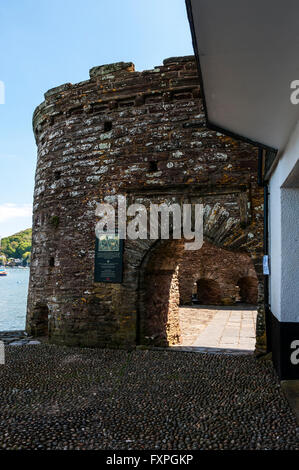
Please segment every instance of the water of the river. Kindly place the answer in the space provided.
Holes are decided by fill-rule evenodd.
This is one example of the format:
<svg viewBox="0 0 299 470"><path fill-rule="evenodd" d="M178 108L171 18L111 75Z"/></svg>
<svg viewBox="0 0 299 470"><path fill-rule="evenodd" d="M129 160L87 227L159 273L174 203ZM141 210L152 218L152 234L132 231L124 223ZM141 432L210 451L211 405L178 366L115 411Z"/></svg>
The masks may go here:
<svg viewBox="0 0 299 470"><path fill-rule="evenodd" d="M25 321L26 311L27 295L29 276L29 268L7 268L8 275L4 277L0 276L0 331L9 330L19 330L25 328Z"/></svg>

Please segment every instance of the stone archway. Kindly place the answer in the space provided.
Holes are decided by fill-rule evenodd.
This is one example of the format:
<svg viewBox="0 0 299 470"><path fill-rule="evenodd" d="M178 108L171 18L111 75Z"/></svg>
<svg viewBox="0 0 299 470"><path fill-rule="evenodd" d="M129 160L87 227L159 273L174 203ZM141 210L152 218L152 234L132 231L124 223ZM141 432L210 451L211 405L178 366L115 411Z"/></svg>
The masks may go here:
<svg viewBox="0 0 299 470"><path fill-rule="evenodd" d="M237 285L239 288L239 292L240 302L245 303L252 304L256 304L257 302L258 290L258 283L257 278L256 278L252 276L246 276L239 279Z"/></svg>
<svg viewBox="0 0 299 470"><path fill-rule="evenodd" d="M49 310L47 305L41 303L37 303L34 308L33 310L32 321L32 334L37 337L42 337L49 336L49 328L48 324Z"/></svg>
<svg viewBox="0 0 299 470"><path fill-rule="evenodd" d="M262 265L263 244L262 242L263 232L262 228L256 228L251 226L247 218L245 222L240 219L231 216L229 208L223 206L218 202L215 204L209 204L205 206L204 219L204 235L206 240L220 247L233 251L242 251L248 254L252 260L257 281L257 309L256 332L256 345L255 350L257 354L264 353L267 347L266 342L266 331L264 297L264 279Z"/></svg>
<svg viewBox="0 0 299 470"><path fill-rule="evenodd" d="M179 264L183 250L183 244L181 240L176 240L162 241L158 240L150 249L144 258L140 267L140 284L137 326L137 344L152 344L160 346L166 346L180 343L179 308L179 293L178 272Z"/></svg>
<svg viewBox="0 0 299 470"><path fill-rule="evenodd" d="M253 304L257 304L257 286L258 284L255 269L251 256L247 253L236 250L225 249L205 241L201 249L194 252L184 252L179 268L179 278L180 300L180 305L192 305L193 302L204 304L229 305L233 305L241 300L239 293L240 289L238 285L239 280L244 279L245 283L245 287L250 284L252 288L250 296ZM215 291L216 295L206 301L200 299L197 290L197 283L201 280L219 284Z"/></svg>
<svg viewBox="0 0 299 470"><path fill-rule="evenodd" d="M136 246L142 247L138 256L143 252L142 259L138 268L138 292L136 328L137 344L150 344L164 346L180 343L180 335L178 315L179 303L178 268L184 254L184 239L180 240L168 240L142 243L134 242ZM261 266L257 261L259 254L259 247L256 242L252 243L252 237L248 229L240 228L240 220L231 216L229 209L219 203L214 203L214 205L204 204L204 239L208 242L232 252L240 252L250 257L253 263L252 267L248 268L248 273L255 277L255 284L259 291L258 305L257 332L257 350L259 345L259 338L264 333L263 296L263 288ZM203 297L203 303L212 304L218 304L222 302L222 294L216 279L204 278L203 284L209 293L209 299ZM237 280L231 283L234 290ZM260 344L263 348L263 337ZM133 268L136 273L136 263Z"/></svg>
<svg viewBox="0 0 299 470"><path fill-rule="evenodd" d="M221 288L218 282L212 279L206 279L204 278L197 281L197 298L200 304L211 305L218 305L221 301L222 295Z"/></svg>

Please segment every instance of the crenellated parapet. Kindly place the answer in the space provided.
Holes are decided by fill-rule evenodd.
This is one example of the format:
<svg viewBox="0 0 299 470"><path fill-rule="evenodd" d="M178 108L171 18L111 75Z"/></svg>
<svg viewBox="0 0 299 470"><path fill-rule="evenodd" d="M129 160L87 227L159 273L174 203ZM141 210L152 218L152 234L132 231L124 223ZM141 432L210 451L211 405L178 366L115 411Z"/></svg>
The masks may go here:
<svg viewBox="0 0 299 470"><path fill-rule="evenodd" d="M182 92L191 93L194 97L198 98L200 94L198 80L195 72L187 74L193 59L193 55L182 58L172 58L164 60L163 65L147 71L136 72L133 62L122 62L93 67L89 72L90 79L76 84L67 83L51 89L44 94L45 101L36 108L33 117L33 130L37 138L46 126L50 126L64 117L68 117L82 113L91 114L100 111L118 110L131 106L139 106L156 97L162 97L164 101L169 101ZM184 75L184 68L188 69Z"/></svg>

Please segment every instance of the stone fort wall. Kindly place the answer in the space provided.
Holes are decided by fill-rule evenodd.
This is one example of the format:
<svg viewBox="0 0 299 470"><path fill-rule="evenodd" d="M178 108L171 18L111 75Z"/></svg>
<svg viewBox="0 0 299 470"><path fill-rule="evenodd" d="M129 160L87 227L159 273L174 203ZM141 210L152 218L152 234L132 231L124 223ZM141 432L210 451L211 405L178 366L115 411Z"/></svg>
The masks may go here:
<svg viewBox="0 0 299 470"><path fill-rule="evenodd" d="M194 56L167 59L152 70L136 72L132 63L118 63L96 67L90 70L90 80L75 84L64 84L45 93L45 100L34 112L33 125L38 151L34 198L32 258L27 313L27 331L36 335L47 333L51 342L74 345L127 347L145 341L145 337L160 338L167 344L178 342L180 335L176 321L178 296L178 279L177 266L182 253L182 245L144 240L125 240L123 282L119 284L94 283L96 203L105 201L115 204L117 194L126 195L133 202L202 202L205 208L204 240L219 247L248 253L252 258L259 281L259 303L263 297L261 268L262 246L263 194L257 184L257 149L248 144L237 141L206 128L198 77ZM258 337L263 339L264 331L262 304L258 318ZM163 314L159 316L159 307Z"/></svg>

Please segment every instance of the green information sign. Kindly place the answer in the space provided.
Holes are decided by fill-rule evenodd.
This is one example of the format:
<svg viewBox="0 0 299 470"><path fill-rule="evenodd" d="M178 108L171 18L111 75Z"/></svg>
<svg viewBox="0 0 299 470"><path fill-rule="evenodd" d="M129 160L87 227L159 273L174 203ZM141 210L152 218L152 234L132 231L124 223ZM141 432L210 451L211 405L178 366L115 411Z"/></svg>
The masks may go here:
<svg viewBox="0 0 299 470"><path fill-rule="evenodd" d="M114 234L105 233L96 238L95 261L95 271L94 278L95 282L121 283L123 276L123 260L124 240L118 238L118 234Z"/></svg>

